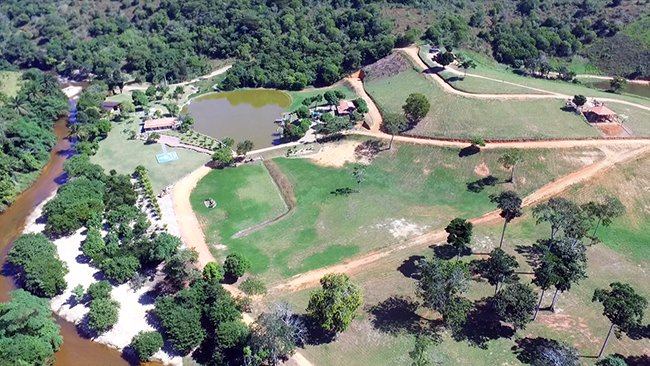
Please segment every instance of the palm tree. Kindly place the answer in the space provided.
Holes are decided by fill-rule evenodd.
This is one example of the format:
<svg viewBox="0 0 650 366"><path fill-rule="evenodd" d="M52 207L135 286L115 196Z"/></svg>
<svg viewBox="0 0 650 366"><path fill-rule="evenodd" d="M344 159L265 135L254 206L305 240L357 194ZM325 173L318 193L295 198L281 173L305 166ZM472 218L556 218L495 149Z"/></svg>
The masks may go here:
<svg viewBox="0 0 650 366"><path fill-rule="evenodd" d="M27 95L21 92L14 97L10 98L8 104L10 108L15 110L18 114L22 116L30 113L29 109L27 108L29 103ZM31 84L26 84L29 85Z"/></svg>

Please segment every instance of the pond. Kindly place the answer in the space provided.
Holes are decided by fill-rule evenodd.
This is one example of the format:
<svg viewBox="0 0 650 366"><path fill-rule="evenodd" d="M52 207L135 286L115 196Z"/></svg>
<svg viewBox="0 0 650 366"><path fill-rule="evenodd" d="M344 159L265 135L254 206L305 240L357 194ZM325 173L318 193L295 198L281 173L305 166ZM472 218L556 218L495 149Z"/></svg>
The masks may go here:
<svg viewBox="0 0 650 366"><path fill-rule="evenodd" d="M628 82L622 90L623 93L631 94L640 96L650 98L650 84L644 84L634 83ZM610 80L602 80L594 81L582 80L585 84L590 85L598 89L606 91L610 89Z"/></svg>
<svg viewBox="0 0 650 366"><path fill-rule="evenodd" d="M195 120L194 130L218 139L230 137L239 142L246 140L251 140L257 149L271 146L279 143L278 125L274 121L281 118L283 112L291 103L291 97L285 92L263 89L213 93L193 99L184 109L184 113L190 114Z"/></svg>

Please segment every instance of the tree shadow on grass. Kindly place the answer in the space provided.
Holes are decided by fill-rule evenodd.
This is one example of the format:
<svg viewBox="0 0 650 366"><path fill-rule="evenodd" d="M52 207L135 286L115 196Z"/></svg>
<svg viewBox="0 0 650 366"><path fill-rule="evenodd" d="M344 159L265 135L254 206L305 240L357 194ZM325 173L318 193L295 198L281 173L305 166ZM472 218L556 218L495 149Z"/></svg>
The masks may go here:
<svg viewBox="0 0 650 366"><path fill-rule="evenodd" d="M310 345L318 345L331 343L336 337L336 333L323 328L320 322L315 317L308 315L304 314L295 316L299 316L306 330L306 336L304 340L305 344Z"/></svg>
<svg viewBox="0 0 650 366"><path fill-rule="evenodd" d="M342 196L346 197L351 194L354 193L358 192L348 187L344 187L346 188L338 188L333 191L329 192L333 195L338 196Z"/></svg>
<svg viewBox="0 0 650 366"><path fill-rule="evenodd" d="M480 147L476 146L469 146L460 150L459 154L457 155L461 158L474 155L479 153L480 151Z"/></svg>
<svg viewBox="0 0 650 366"><path fill-rule="evenodd" d="M488 186L493 187L498 183L499 179L495 176L489 175L489 176L482 178L472 182L467 183L467 190L474 193L478 193L482 192L485 187Z"/></svg>
<svg viewBox="0 0 650 366"><path fill-rule="evenodd" d="M539 263L546 252L546 248L548 248L548 244L550 239L539 239L535 244L531 245L515 245L515 251L526 259L526 262L533 267L539 266Z"/></svg>
<svg viewBox="0 0 650 366"><path fill-rule="evenodd" d="M531 364L537 360L541 359L543 350L550 348L556 348L559 342L541 337L536 338L525 338L515 341L516 345L511 348L519 361L525 364Z"/></svg>
<svg viewBox="0 0 650 366"><path fill-rule="evenodd" d="M422 279L421 278L417 264L420 261L425 258L424 256L414 255L403 261L403 263L397 268L399 272L401 272L405 277L412 278L416 280Z"/></svg>
<svg viewBox="0 0 650 366"><path fill-rule="evenodd" d="M511 338L516 332L510 327L502 325L500 321L496 315L490 298L484 298L474 303L474 310L468 314L466 322L458 330L454 331L453 338L457 341L467 341L469 345L477 347L482 349L486 349L489 341L501 338Z"/></svg>
<svg viewBox="0 0 650 366"><path fill-rule="evenodd" d="M441 320L430 320L422 317L414 312L420 307L418 302L410 297L402 296L392 296L384 301L371 307L369 311L372 316L371 321L376 330L392 335L406 334L419 335L425 335L430 337L436 341L439 341L441 337L440 333L442 328L442 324Z"/></svg>
<svg viewBox="0 0 650 366"><path fill-rule="evenodd" d="M430 246L434 253L437 258L445 260L449 260L457 257L458 253L456 248L448 244L443 245L436 245ZM466 256L472 255L471 248L466 247L461 253L461 257Z"/></svg>
<svg viewBox="0 0 650 366"><path fill-rule="evenodd" d="M646 366L650 365L650 356L646 355L634 356L625 357L621 355L616 355L624 359L628 366Z"/></svg>
<svg viewBox="0 0 650 366"><path fill-rule="evenodd" d="M634 340L649 339L650 339L650 325L643 325L645 326L641 326L630 329L626 334L628 337ZM650 363L647 364L650 365Z"/></svg>

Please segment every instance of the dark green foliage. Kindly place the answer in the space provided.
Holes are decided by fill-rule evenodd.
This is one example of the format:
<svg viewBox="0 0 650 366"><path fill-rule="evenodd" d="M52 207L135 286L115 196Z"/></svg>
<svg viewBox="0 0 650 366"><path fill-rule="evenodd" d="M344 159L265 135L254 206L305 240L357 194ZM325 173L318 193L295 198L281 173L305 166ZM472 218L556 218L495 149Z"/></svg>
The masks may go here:
<svg viewBox="0 0 650 366"><path fill-rule="evenodd" d="M473 273L479 274L483 279L487 280L490 285L495 286L495 294L498 290L500 284L509 284L518 281L518 277L514 272L519 265L515 257L504 252L502 249L496 248L490 253L490 257L488 259L480 260L472 260L469 265Z"/></svg>
<svg viewBox="0 0 650 366"><path fill-rule="evenodd" d="M118 175L111 171L111 174L105 177L104 181L105 185L104 203L105 203L106 210L111 210L123 205L134 207L137 199L137 194L132 183L130 181L130 177L125 174Z"/></svg>
<svg viewBox="0 0 650 366"><path fill-rule="evenodd" d="M620 92L621 89L624 88L627 83L627 81L624 77L615 76L611 79L610 84L610 89L616 93Z"/></svg>
<svg viewBox="0 0 650 366"><path fill-rule="evenodd" d="M625 207L617 197L607 197L604 203L602 203L591 201L581 207L584 212L590 220L596 222L593 234L595 236L600 225L607 227L611 224L614 218L621 216L625 213Z"/></svg>
<svg viewBox="0 0 650 366"><path fill-rule="evenodd" d="M297 117L300 119L309 118L311 114L309 109L307 106L303 105L301 105L295 112ZM310 100L308 99L304 99L306 100L310 102Z"/></svg>
<svg viewBox="0 0 650 366"><path fill-rule="evenodd" d="M194 289L181 290L175 297L161 297L156 301L154 312L161 320L162 326L175 351L188 352L202 342L206 338L206 333L201 324L201 320L202 312Z"/></svg>
<svg viewBox="0 0 650 366"><path fill-rule="evenodd" d="M323 118L323 123L317 124L314 129L316 133L323 134L333 134L338 133L342 131L351 129L353 126L349 119L340 117L334 117L326 120L327 119Z"/></svg>
<svg viewBox="0 0 650 366"><path fill-rule="evenodd" d="M215 332L216 341L220 348L231 348L241 346L245 343L250 332L249 326L240 321L231 321L219 324L219 325Z"/></svg>
<svg viewBox="0 0 650 366"><path fill-rule="evenodd" d="M430 104L424 95L417 93L411 93L407 98L405 103L402 107L405 115L409 121L413 122L417 122L424 118L428 113L430 109Z"/></svg>
<svg viewBox="0 0 650 366"><path fill-rule="evenodd" d="M527 344L518 356L523 363L535 366L578 366L582 365L578 350L564 342L560 342L553 340L543 338L527 339L529 338L518 341L522 343Z"/></svg>
<svg viewBox="0 0 650 366"><path fill-rule="evenodd" d="M249 152L253 150L254 146L253 142L249 140L244 141L237 144L236 151L238 155L245 155Z"/></svg>
<svg viewBox="0 0 650 366"><path fill-rule="evenodd" d="M573 99L574 103L578 106L582 106L587 102L587 98L583 95L575 95Z"/></svg>
<svg viewBox="0 0 650 366"><path fill-rule="evenodd" d="M104 253L105 244L98 229L94 228L89 228L87 234L86 239L83 244L82 249L83 253L94 260Z"/></svg>
<svg viewBox="0 0 650 366"><path fill-rule="evenodd" d="M460 218L454 218L450 223L444 230L449 234L446 241L456 249L458 254L458 258L460 258L461 253L470 245L472 237L473 228L473 224L464 219Z"/></svg>
<svg viewBox="0 0 650 366"><path fill-rule="evenodd" d="M471 309L472 305L468 300L461 296L468 289L470 276L469 269L466 263L445 261L437 258L425 259L418 263L418 268L421 278L417 285L417 294L424 302L424 306L428 307L440 313L443 317L444 322L453 328L461 325L465 322L467 314Z"/></svg>
<svg viewBox="0 0 650 366"><path fill-rule="evenodd" d="M184 249L183 250L179 250L167 260L163 270L169 282L178 289L183 288L184 284L193 282L201 278L201 272L197 269L196 265L198 258L198 254L195 250Z"/></svg>
<svg viewBox="0 0 650 366"><path fill-rule="evenodd" d="M89 286L87 292L90 296L92 300L105 299L110 299L111 297L112 286L108 281L104 280L99 282L94 283Z"/></svg>
<svg viewBox="0 0 650 366"><path fill-rule="evenodd" d="M18 275L22 281L24 288L31 293L37 296L51 298L63 292L66 288L67 284L64 277L68 272L66 264L58 259L56 247L44 234L25 234L21 236L13 242L13 247L8 254L8 260L13 264L21 268Z"/></svg>
<svg viewBox="0 0 650 366"><path fill-rule="evenodd" d="M154 331L144 332L140 331L131 341L130 345L135 351L138 357L141 362L147 362L151 356L159 350L164 344L163 339L159 332Z"/></svg>
<svg viewBox="0 0 650 366"><path fill-rule="evenodd" d="M471 146L476 147L484 147L486 144L484 140L480 137L473 137L470 141Z"/></svg>
<svg viewBox="0 0 650 366"><path fill-rule="evenodd" d="M291 123L286 123L282 130L282 134L283 138L290 141L294 141L298 140L304 136L309 129L312 123L310 119L306 118L298 120Z"/></svg>
<svg viewBox="0 0 650 366"><path fill-rule="evenodd" d="M643 319L644 312L648 305L647 300L642 296L636 293L630 285L617 282L610 284L611 290L595 289L592 301L601 303L604 308L603 314L622 332L626 332L633 328L640 326Z"/></svg>
<svg viewBox="0 0 650 366"><path fill-rule="evenodd" d="M181 240L177 237L166 233L162 233L155 238L151 242L151 246L147 254L146 259L151 262L159 262L167 259L171 257L177 250L182 244Z"/></svg>
<svg viewBox="0 0 650 366"><path fill-rule="evenodd" d="M264 283L259 279L255 277L250 277L239 286L242 291L248 295L262 295L267 293L267 289Z"/></svg>
<svg viewBox="0 0 650 366"><path fill-rule="evenodd" d="M367 103L364 99L360 98L356 98L358 99L353 100L354 106L356 107L356 111L357 111L362 114L368 113L369 111L367 104Z"/></svg>
<svg viewBox="0 0 650 366"><path fill-rule="evenodd" d="M512 325L515 330L520 329L525 329L526 325L532 320L533 313L536 308L536 297L532 289L528 286L518 283L514 283L499 291L494 298L495 311L501 320Z"/></svg>
<svg viewBox="0 0 650 366"><path fill-rule="evenodd" d="M49 159L49 152L56 142L56 137L52 132L54 123L62 113L68 109L67 97L62 93L57 78L52 75L42 74L35 70L24 71L22 85L16 97L8 98L0 102L0 213L14 202L19 193L19 187L14 183L16 178L41 169Z"/></svg>
<svg viewBox="0 0 650 366"><path fill-rule="evenodd" d="M521 206L522 200L515 191L504 191L497 195L496 194L490 195L490 199L492 202L497 204L497 208L501 210L500 216L504 219L504 225L499 247L501 248L503 243L504 238L507 224L515 218L519 217L523 214Z"/></svg>
<svg viewBox="0 0 650 366"><path fill-rule="evenodd" d="M437 62L443 66L446 66L454 62L456 58L454 54L451 52L446 52L439 54L436 58L436 62Z"/></svg>
<svg viewBox="0 0 650 366"><path fill-rule="evenodd" d="M363 297L361 291L356 284L352 283L346 274L327 274L320 281L322 288L312 292L307 309L308 312L317 319L323 328L338 333L347 330L357 313L357 309L363 304Z"/></svg>
<svg viewBox="0 0 650 366"><path fill-rule="evenodd" d="M103 195L105 187L101 181L91 180L85 177L80 177L69 182L60 187L55 198L49 201L44 207L43 211L48 219L46 226L46 230L51 233L62 235L68 234L84 226L91 217L100 214L104 209Z"/></svg>
<svg viewBox="0 0 650 366"><path fill-rule="evenodd" d="M111 300L109 295L109 298L104 298L94 299L91 303L88 315L88 323L89 327L99 334L100 334L111 328L118 321L119 303L115 301Z"/></svg>
<svg viewBox="0 0 650 366"><path fill-rule="evenodd" d="M51 312L49 302L45 299L39 298L28 293L23 290L18 290L9 293L11 300L0 304L0 359L8 365L40 366L50 364L54 359L53 355L64 341L60 335L60 327L56 324Z"/></svg>
<svg viewBox="0 0 650 366"><path fill-rule="evenodd" d="M240 277L250 268L251 264L249 260L246 257L239 253L232 253L227 256L223 266L226 276Z"/></svg>
<svg viewBox="0 0 650 366"><path fill-rule="evenodd" d="M124 283L132 278L141 265L138 259L133 256L119 256L112 258L108 258L103 261L100 266L101 269L108 278L119 283Z"/></svg>
<svg viewBox="0 0 650 366"><path fill-rule="evenodd" d="M90 163L88 156L83 154L78 154L73 156L69 159L64 162L64 171L70 178L77 177L85 177L91 180L102 180L104 177L104 169L99 165Z"/></svg>
<svg viewBox="0 0 650 366"><path fill-rule="evenodd" d="M598 366L628 366L628 364L621 358L617 356L614 356L610 355L605 358L598 361L595 365Z"/></svg>
<svg viewBox="0 0 650 366"><path fill-rule="evenodd" d="M557 234L562 231L565 236L577 239L581 238L587 232L588 218L578 205L564 198L558 197L553 197L548 202L539 205L533 208L533 215L537 220L537 224L548 222L551 228L551 239L548 247L552 246Z"/></svg>

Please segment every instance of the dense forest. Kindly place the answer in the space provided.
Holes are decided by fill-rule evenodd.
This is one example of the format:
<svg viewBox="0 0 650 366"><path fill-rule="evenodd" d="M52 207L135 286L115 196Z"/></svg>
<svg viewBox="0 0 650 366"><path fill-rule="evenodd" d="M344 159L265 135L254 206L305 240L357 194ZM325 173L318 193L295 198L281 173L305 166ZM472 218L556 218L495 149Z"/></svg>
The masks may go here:
<svg viewBox="0 0 650 366"><path fill-rule="evenodd" d="M647 1L597 0L570 1L562 0L443 1L429 0L350 1L336 0L279 0L257 1L230 0L158 1L124 0L120 2L103 0L8 0L0 4L0 40L4 61L23 68L32 67L55 70L63 75L82 78L94 75L108 83L109 87L118 86L130 81L181 81L208 72L208 59L237 59L236 65L228 73L222 87L228 89L245 86L301 89L308 85L331 84L347 73L388 54L393 46L407 43L420 37L447 46L467 48L488 53L500 62L520 67L556 58L568 61L575 55L587 56L605 72L630 75L637 71L638 66L649 68L643 45L634 50L611 41L614 37L625 39L625 26L642 19L648 11ZM385 14L389 8L408 8L408 16L392 18ZM408 23L414 18L422 18L426 21L409 32L399 25ZM617 64L618 47L625 56L623 66Z"/></svg>
<svg viewBox="0 0 650 366"><path fill-rule="evenodd" d="M52 132L54 124L61 114L68 110L68 98L61 92L58 80L55 76L41 73L37 70L29 70L23 74L23 81L17 95L11 98L0 92L0 212L15 201L20 190L25 188L34 180L34 173L40 170L49 160L49 152L55 144L57 138Z"/></svg>

